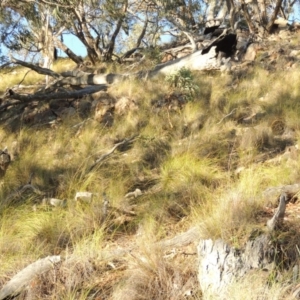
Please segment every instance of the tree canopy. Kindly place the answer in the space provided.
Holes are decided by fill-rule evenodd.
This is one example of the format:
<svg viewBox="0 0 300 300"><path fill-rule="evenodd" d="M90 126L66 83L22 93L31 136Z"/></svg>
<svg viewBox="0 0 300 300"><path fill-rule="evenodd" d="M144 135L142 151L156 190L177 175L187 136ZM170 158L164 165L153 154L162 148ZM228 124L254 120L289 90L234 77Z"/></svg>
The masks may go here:
<svg viewBox="0 0 300 300"><path fill-rule="evenodd" d="M278 0L274 2L257 0L250 1L240 0L236 1L230 0L83 0L17 0L7 1L1 1L0 26L1 44L9 50L12 55L21 54L24 60L40 60L43 67L50 67L55 57L55 48L60 50L79 65L84 59L73 49L64 42L66 35L72 35L78 38L86 49L88 59L94 64L100 61L109 61L116 60L120 62L140 48L154 48L161 44L165 41L164 36L168 35L169 39L178 40L186 37L192 42L202 33L205 27L224 24L234 29L238 23L244 24L251 33L263 35L270 33L274 22L278 16L287 19L291 15L295 0ZM2 52L2 64L4 61L4 57Z"/></svg>

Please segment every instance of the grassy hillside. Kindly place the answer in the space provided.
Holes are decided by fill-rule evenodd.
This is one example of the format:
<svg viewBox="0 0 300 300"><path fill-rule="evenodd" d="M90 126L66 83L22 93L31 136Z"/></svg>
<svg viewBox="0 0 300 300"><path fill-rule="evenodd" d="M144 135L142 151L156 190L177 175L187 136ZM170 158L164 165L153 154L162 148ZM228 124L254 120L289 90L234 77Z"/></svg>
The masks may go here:
<svg viewBox="0 0 300 300"><path fill-rule="evenodd" d="M109 88L108 95L118 101L123 97L130 100L131 106L122 111L115 110L109 123L97 120L94 107L86 117L77 112L54 123L30 123L24 119L15 126L11 126L9 112L3 113L0 135L1 146L14 153L14 159L1 183L0 196L0 286L30 263L49 255L62 255L66 263L35 280L27 293L35 299L183 299L185 291L194 290L190 299L209 299L209 295L201 295L197 280L197 268L196 243L177 249L162 250L154 242L172 237L194 226L198 228L202 238L223 239L235 247L241 247L255 229L262 230L272 208L265 208L269 203L276 203L276 199L267 199L262 194L268 187L297 183L299 179L300 163L298 148L300 129L300 71L300 66L296 63L292 68L278 67L270 70L259 61L228 74L213 72L187 72L180 77L176 87L174 78L162 78L152 81L128 81ZM232 290L232 299L287 299L288 274L284 273L266 287L262 279L264 275L259 273L251 275ZM1 91L20 82L27 70L18 68L4 70L1 74ZM132 138L131 142L117 149L90 171L90 166L102 155L109 152L115 144L127 138ZM32 185L45 194L41 195L29 190L21 194L11 194L29 180L32 173ZM75 194L84 191L93 192L93 201L88 203L74 200ZM64 207L55 207L43 202L43 198L55 198L67 201ZM287 237L294 236L297 245L298 226L296 218L290 218L289 225L294 234L287 232ZM22 84L33 84L42 79L31 72ZM57 71L72 68L72 64L65 59L55 66ZM135 198L125 198L126 194L140 188L142 194ZM107 216L103 211L103 197L110 200ZM124 254L116 257L108 255L124 248ZM44 109L48 104L37 104L38 109ZM87 98L92 105L95 100ZM103 92L95 97L103 97Z"/></svg>

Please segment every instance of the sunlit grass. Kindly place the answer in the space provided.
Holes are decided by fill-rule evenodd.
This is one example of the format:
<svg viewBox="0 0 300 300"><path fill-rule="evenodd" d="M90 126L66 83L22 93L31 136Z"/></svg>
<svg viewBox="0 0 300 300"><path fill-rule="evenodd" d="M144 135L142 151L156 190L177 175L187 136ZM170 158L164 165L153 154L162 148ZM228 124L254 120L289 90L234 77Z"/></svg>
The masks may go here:
<svg viewBox="0 0 300 300"><path fill-rule="evenodd" d="M93 112L87 121L78 116L63 120L54 128L38 127L23 127L15 133L0 129L0 146L12 149L13 142L17 141L18 155L9 167L1 185L0 224L0 281L6 282L7 278L29 263L48 255L61 254L70 261L68 267L64 266L63 271L69 281L69 286L57 288L58 299L84 299L99 289L91 280L105 275L110 276L111 267L117 282L108 292L112 299L140 299L141 294L146 299L177 299L172 279L176 278L178 286L183 286L194 271L184 263L173 263L165 258L164 250L154 246L157 241L178 234L178 228L198 227L202 238L222 239L234 246L241 247L254 227L258 226L256 216L267 205L262 193L269 187L295 183L299 178L299 158L268 161L284 150L285 145L297 144L299 139L299 69L291 70L287 73L270 73L257 66L239 76L208 73L195 74L195 82L199 88L195 97L183 105L182 109L172 110L166 105L157 109L155 105L173 91L163 78L151 81L125 81L107 90L116 100L126 96L135 102L137 108L119 114L115 112L113 125L109 128L93 119ZM269 122L282 117L292 137L288 143L273 135ZM102 261L104 250L119 248L133 247L138 250L138 256L129 250L125 256L107 263ZM19 83L26 70L17 67L18 74L1 73L0 91ZM29 191L14 198L8 198L17 188L27 183L32 173L31 183L45 194L35 194ZM130 145L116 150L90 170L90 166L102 155L108 153L116 143L130 137L135 137ZM241 120L257 110L265 111L262 119L252 124L245 124ZM232 299L242 299L239 289L250 294L250 284L246 281L236 285L237 289L232 291ZM92 202L77 202L73 199L78 191L87 191L94 194ZM66 207L53 207L42 203L44 197L66 200ZM72 69L74 64L67 59L54 64L53 69L58 72ZM279 299L281 294L280 285L274 285L270 290L270 299ZM103 204L104 192L110 201L108 215L104 219ZM44 78L30 73L26 76L26 84L33 83ZM121 66L112 64L107 66L107 72L126 72ZM142 195L126 199L125 194L140 188ZM260 285L256 293L268 297ZM100 268L103 273L94 277ZM235 108L235 113L228 115Z"/></svg>

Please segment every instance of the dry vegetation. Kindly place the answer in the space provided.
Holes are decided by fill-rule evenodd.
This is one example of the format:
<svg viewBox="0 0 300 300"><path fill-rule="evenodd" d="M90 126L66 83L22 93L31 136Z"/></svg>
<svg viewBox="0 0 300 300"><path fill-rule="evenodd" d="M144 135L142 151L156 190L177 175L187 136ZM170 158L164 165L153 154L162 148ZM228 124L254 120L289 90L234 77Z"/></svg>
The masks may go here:
<svg viewBox="0 0 300 300"><path fill-rule="evenodd" d="M24 293L32 299L117 299L210 299L209 295L201 295L197 280L197 260L195 244L172 249L162 249L156 242L176 235L196 225L202 238L222 239L239 248L254 230L263 229L269 211L266 206L277 199L265 199L262 192L269 187L299 182L300 160L298 149L300 129L300 85L300 65L287 69L267 70L263 64L257 63L227 75L211 72L194 73L193 84L198 87L192 99L180 101L182 91L168 85L164 78L149 82L130 81L110 88L107 92L114 98L128 97L134 101L135 107L113 115L113 124L109 126L95 120L93 109L88 118L77 113L51 125L21 123L14 127L3 116L0 134L1 145L17 153L1 183L0 224L0 286L26 265L48 255L61 255L64 259L58 267L36 279ZM232 288L232 299L288 299L290 292L290 277L284 271L266 286L263 273L256 272ZM274 237L283 240L282 247L299 245L299 227L295 212L291 211L285 237ZM20 82L27 70L17 68L2 70L0 91ZM111 149L116 143L133 136L133 141L126 146L119 148L89 172L89 168L97 158ZM11 193L28 181L31 173L34 186L45 193L39 196L31 191L10 198ZM74 197L79 190L95 193L91 203L74 202ZM66 200L66 207L55 207L41 203L44 196ZM30 72L22 84L34 84L43 78ZM103 222L103 192L110 200L108 214ZM138 188L143 192L139 197L128 199L123 197ZM72 67L66 59L59 63L60 70Z"/></svg>

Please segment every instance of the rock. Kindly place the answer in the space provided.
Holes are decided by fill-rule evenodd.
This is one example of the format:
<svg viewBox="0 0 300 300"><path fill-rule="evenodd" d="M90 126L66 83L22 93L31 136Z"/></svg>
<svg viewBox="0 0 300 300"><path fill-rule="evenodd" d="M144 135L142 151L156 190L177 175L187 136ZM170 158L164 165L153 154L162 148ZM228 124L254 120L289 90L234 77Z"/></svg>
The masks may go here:
<svg viewBox="0 0 300 300"><path fill-rule="evenodd" d="M115 99L108 93L104 91L100 91L95 93L91 95L92 104L92 108L96 106L98 102L109 103L115 103Z"/></svg>
<svg viewBox="0 0 300 300"><path fill-rule="evenodd" d="M23 116L22 116L24 123L28 124L44 124L52 121L56 119L56 116L54 112L49 108L44 108L40 109L36 108L32 110L33 109L27 108L29 109L25 109Z"/></svg>
<svg viewBox="0 0 300 300"><path fill-rule="evenodd" d="M134 100L128 97L122 97L116 102L115 107L115 113L119 115L122 115L129 111L133 111L138 109L138 106Z"/></svg>
<svg viewBox="0 0 300 300"><path fill-rule="evenodd" d="M280 28L284 28L288 26L289 22L288 24L288 20L280 17L274 21L274 24L278 25Z"/></svg>
<svg viewBox="0 0 300 300"><path fill-rule="evenodd" d="M125 198L135 198L141 195L142 195L142 191L140 189L136 189L135 191L127 193L125 196Z"/></svg>
<svg viewBox="0 0 300 300"><path fill-rule="evenodd" d="M102 92L102 94L98 96L98 99L92 102L92 104L91 108L95 110L95 112L94 119L100 123L104 125L109 127L112 126L114 118L113 118L115 107L116 100L107 93Z"/></svg>
<svg viewBox="0 0 300 300"><path fill-rule="evenodd" d="M221 63L220 69L221 73L229 73L231 70L231 63L230 59L232 58L228 57L230 58L225 59L227 58L222 58Z"/></svg>
<svg viewBox="0 0 300 300"><path fill-rule="evenodd" d="M286 126L286 124L284 120L282 119L277 119L272 122L270 128L271 126L272 133L275 135L282 135L284 133Z"/></svg>
<svg viewBox="0 0 300 300"><path fill-rule="evenodd" d="M257 44L253 44L255 43L249 45L244 56L244 60L249 61L254 61L256 57L257 51Z"/></svg>
<svg viewBox="0 0 300 300"><path fill-rule="evenodd" d="M77 192L75 196L75 201L79 201L90 202L93 200L93 196L94 194L90 192Z"/></svg>
<svg viewBox="0 0 300 300"><path fill-rule="evenodd" d="M66 108L64 107L69 107L70 105L68 101L67 100L57 99L52 99L54 100L50 100L49 104L49 108L55 110L59 109L63 107Z"/></svg>
<svg viewBox="0 0 300 300"><path fill-rule="evenodd" d="M62 119L70 117L76 114L76 111L74 107L62 107L62 108L55 110L55 113Z"/></svg>
<svg viewBox="0 0 300 300"><path fill-rule="evenodd" d="M87 117L89 114L91 110L91 107L92 105L90 101L83 99L81 99L74 102L73 105L79 115L79 116L83 117Z"/></svg>
<svg viewBox="0 0 300 300"><path fill-rule="evenodd" d="M65 207L67 206L67 202L66 200L62 200L54 198L45 198L42 200L42 204L44 205L49 204L56 207Z"/></svg>
<svg viewBox="0 0 300 300"><path fill-rule="evenodd" d="M300 50L293 50L290 52L290 56L298 56L300 54Z"/></svg>
<svg viewBox="0 0 300 300"><path fill-rule="evenodd" d="M290 35L289 31L287 30L281 30L279 33L279 37L284 40L288 38Z"/></svg>

